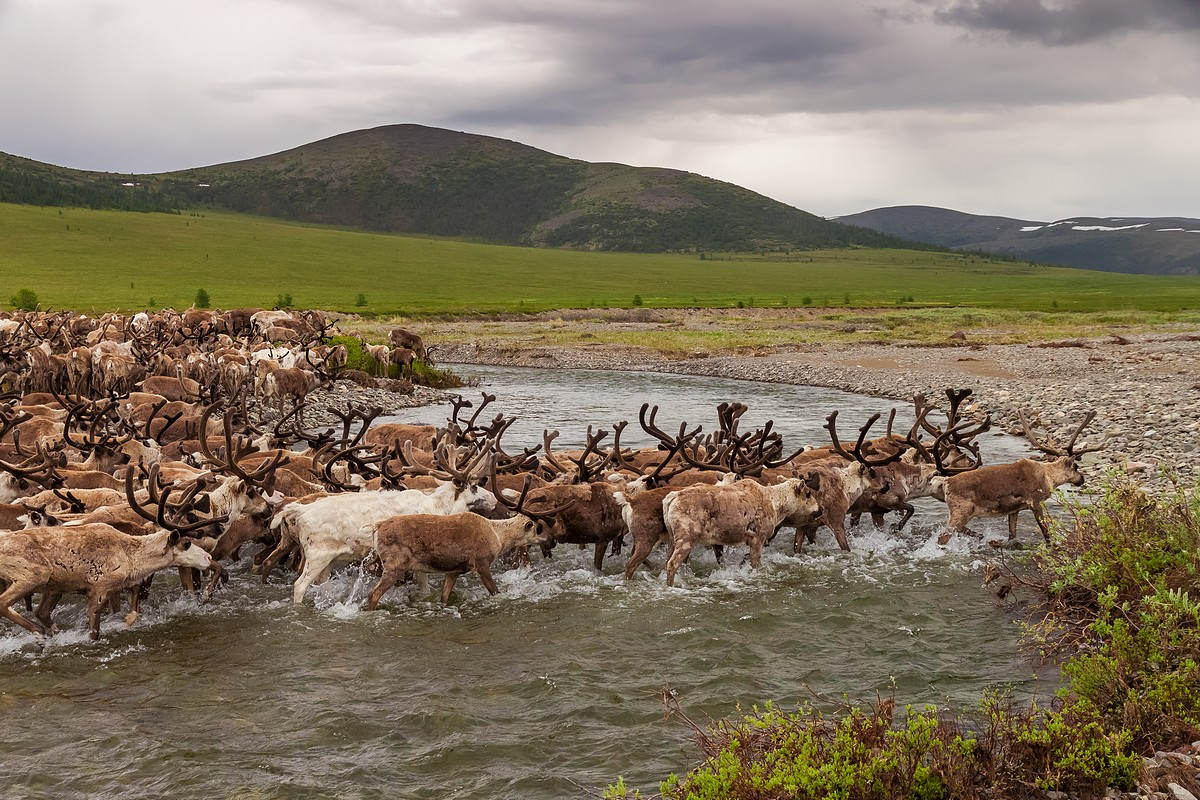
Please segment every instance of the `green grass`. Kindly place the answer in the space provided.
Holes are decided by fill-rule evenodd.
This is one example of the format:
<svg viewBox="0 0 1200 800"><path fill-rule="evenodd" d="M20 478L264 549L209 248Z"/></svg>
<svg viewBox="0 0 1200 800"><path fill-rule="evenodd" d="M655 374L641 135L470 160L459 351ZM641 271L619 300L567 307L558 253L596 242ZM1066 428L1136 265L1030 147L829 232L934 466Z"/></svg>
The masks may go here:
<svg viewBox="0 0 1200 800"><path fill-rule="evenodd" d="M44 307L129 310L157 306L188 307L201 287L209 293L213 307L271 306L280 294L292 294L295 307L316 307L379 314L431 314L470 311L535 311L559 308L630 306L639 294L645 307L716 307L797 305L807 296L818 306L844 305L859 307L895 306L902 297L913 296L915 304L1046 311L1150 310L1169 311L1200 307L1200 278L1123 275L993 261L974 256L899 250L848 249L805 252L810 261L777 263L751 260L701 260L692 255L591 253L478 244L454 240L366 233L302 225L227 213L147 214L0 204L0 276L10 296L23 287L36 292ZM354 306L359 293L367 295L367 307Z"/></svg>

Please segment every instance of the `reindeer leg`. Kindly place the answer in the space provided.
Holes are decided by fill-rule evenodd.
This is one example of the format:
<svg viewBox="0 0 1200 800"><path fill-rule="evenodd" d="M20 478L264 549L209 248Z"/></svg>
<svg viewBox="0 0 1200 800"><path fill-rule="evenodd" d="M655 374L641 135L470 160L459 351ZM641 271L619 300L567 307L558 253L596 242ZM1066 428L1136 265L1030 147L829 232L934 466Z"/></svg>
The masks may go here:
<svg viewBox="0 0 1200 800"><path fill-rule="evenodd" d="M390 590L404 573L404 569L385 569L376 585L369 594L367 600L367 609L371 611L376 610L383 595Z"/></svg>
<svg viewBox="0 0 1200 800"><path fill-rule="evenodd" d="M1034 503L1032 507L1033 513L1045 540L1049 542L1049 521L1046 515L1044 503Z"/></svg>
<svg viewBox="0 0 1200 800"><path fill-rule="evenodd" d="M605 554L608 547L608 543L602 539L596 543L593 563L595 571L601 571Z"/></svg>
<svg viewBox="0 0 1200 800"><path fill-rule="evenodd" d="M106 599L106 594L94 587L88 598L88 606L87 610L89 629L89 639L95 641L99 639L100 625L100 614Z"/></svg>
<svg viewBox="0 0 1200 800"><path fill-rule="evenodd" d="M1013 511L1008 516L1009 540L1015 540L1017 537L1017 519L1020 511ZM1043 525L1042 520L1038 518L1039 527ZM1044 536L1046 534L1046 530L1044 526L1042 528ZM1035 511L1035 518L1038 517L1036 510Z"/></svg>
<svg viewBox="0 0 1200 800"><path fill-rule="evenodd" d="M716 561L719 565L723 565L724 545L713 545L712 550ZM686 561L690 555L690 547L689 549L689 553L684 556L683 560Z"/></svg>
<svg viewBox="0 0 1200 800"><path fill-rule="evenodd" d="M306 591L318 576L328 567L328 563L321 563L320 559L311 559L307 559L304 567L293 586L293 602L298 605L302 603Z"/></svg>
<svg viewBox="0 0 1200 800"><path fill-rule="evenodd" d="M915 513L915 507L906 502L900 505L899 508L902 512L901 520L897 523L896 530L898 531L903 529Z"/></svg>
<svg viewBox="0 0 1200 800"><path fill-rule="evenodd" d="M676 546L667 562L666 569L667 574L666 579L667 586L673 586L674 582L675 576L679 568L688 557L693 547L690 542L681 542Z"/></svg>
<svg viewBox="0 0 1200 800"><path fill-rule="evenodd" d="M128 626L132 626L138 617L139 613L141 591L141 585L129 588L129 600L130 610L124 618L124 623Z"/></svg>
<svg viewBox="0 0 1200 800"><path fill-rule="evenodd" d="M644 563L657 542L657 538L643 537L634 536L633 548L626 565L624 576L626 580L631 580L636 569Z"/></svg>
<svg viewBox="0 0 1200 800"><path fill-rule="evenodd" d="M751 567L755 569L759 569L764 545L763 541L756 537L750 543L750 548L748 557Z"/></svg>
<svg viewBox="0 0 1200 800"><path fill-rule="evenodd" d="M210 599L213 595L218 585L222 579L228 580L225 570L221 566L218 561L214 560L211 568L212 576L206 589L204 595L205 599Z"/></svg>
<svg viewBox="0 0 1200 800"><path fill-rule="evenodd" d="M498 588L490 572L490 565L481 560L475 566L475 570L481 581L487 589L490 595L496 595L498 592Z"/></svg>
<svg viewBox="0 0 1200 800"><path fill-rule="evenodd" d="M62 593L45 591L42 595L41 601L39 602L35 616L46 630L51 630L53 626L52 621L52 614L57 604L62 597Z"/></svg>
<svg viewBox="0 0 1200 800"><path fill-rule="evenodd" d="M35 634L44 635L48 632L40 622L28 619L11 608L12 604L18 599L33 592L37 588L37 584L23 583L12 583L0 596L0 615L7 618L16 624Z"/></svg>
<svg viewBox="0 0 1200 800"><path fill-rule="evenodd" d="M840 548L844 551L849 551L850 547L845 529L845 518L843 514L828 514L824 521L834 534Z"/></svg>
<svg viewBox="0 0 1200 800"><path fill-rule="evenodd" d="M445 573L445 579L441 593L441 604L448 605L457 578L460 573L452 572Z"/></svg>
<svg viewBox="0 0 1200 800"><path fill-rule="evenodd" d="M190 593L195 592L196 588L192 567L178 567L178 571L181 583L186 592Z"/></svg>

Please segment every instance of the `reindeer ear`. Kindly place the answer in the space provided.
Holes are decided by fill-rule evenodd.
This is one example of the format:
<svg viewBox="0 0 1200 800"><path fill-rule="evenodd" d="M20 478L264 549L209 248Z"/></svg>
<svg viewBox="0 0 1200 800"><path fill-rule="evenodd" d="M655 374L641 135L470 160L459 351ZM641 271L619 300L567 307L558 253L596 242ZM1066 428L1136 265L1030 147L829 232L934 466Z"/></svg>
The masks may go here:
<svg viewBox="0 0 1200 800"><path fill-rule="evenodd" d="M181 538L181 534L177 531L172 531L168 538L168 546L173 546L177 544Z"/></svg>
<svg viewBox="0 0 1200 800"><path fill-rule="evenodd" d="M818 473L811 473L805 480L805 485L812 491L818 491L820 487L820 478Z"/></svg>

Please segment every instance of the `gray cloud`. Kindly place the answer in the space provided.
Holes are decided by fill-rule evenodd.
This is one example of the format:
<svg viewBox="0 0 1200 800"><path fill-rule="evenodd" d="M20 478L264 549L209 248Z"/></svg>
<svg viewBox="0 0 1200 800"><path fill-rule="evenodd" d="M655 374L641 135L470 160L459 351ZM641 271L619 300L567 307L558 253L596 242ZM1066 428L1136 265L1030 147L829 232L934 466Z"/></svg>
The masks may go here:
<svg viewBox="0 0 1200 800"><path fill-rule="evenodd" d="M1192 0L1141 0L1137 3L1126 0L1069 0L1062 2L1047 0L954 0L934 12L934 17L940 22L976 30L1008 34L1018 39L1032 40L1050 45L1076 45L1134 32L1149 31L1184 31L1200 29L1200 4Z"/></svg>

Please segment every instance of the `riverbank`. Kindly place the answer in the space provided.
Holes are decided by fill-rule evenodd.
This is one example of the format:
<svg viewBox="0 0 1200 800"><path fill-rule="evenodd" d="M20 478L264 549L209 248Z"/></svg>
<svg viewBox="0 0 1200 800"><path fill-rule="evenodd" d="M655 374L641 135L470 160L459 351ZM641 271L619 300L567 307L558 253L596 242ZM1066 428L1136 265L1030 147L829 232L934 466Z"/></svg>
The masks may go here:
<svg viewBox="0 0 1200 800"><path fill-rule="evenodd" d="M549 346L516 348L490 344L484 337L479 342L439 346L440 357L446 362L553 368L653 371L827 387L907 402L916 391L940 399L946 387L971 387L975 394L964 408L975 415L990 414L998 427L1020 436L1019 407L1062 441L1089 409L1098 413L1080 441L1109 437L1108 448L1088 457L1087 463L1103 467L1114 466L1156 484L1164 482L1164 470L1190 484L1200 465L1200 337L1190 332L1016 344L981 344L941 347L841 343L760 355L735 354L678 359L667 358L647 348Z"/></svg>

